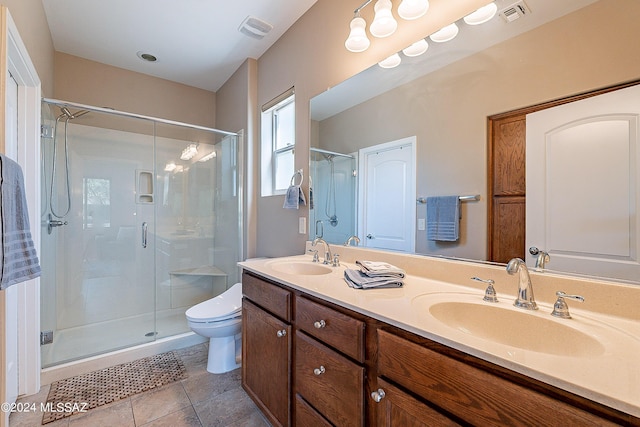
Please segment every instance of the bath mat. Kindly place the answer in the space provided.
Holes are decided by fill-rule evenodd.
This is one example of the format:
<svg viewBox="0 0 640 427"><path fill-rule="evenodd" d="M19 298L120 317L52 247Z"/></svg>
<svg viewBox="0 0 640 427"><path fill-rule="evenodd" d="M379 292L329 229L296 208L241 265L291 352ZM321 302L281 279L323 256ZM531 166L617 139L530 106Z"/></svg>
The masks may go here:
<svg viewBox="0 0 640 427"><path fill-rule="evenodd" d="M181 360L172 351L126 363L55 382L51 386L46 402L43 408L42 425L79 413L155 388L186 378L186 370Z"/></svg>

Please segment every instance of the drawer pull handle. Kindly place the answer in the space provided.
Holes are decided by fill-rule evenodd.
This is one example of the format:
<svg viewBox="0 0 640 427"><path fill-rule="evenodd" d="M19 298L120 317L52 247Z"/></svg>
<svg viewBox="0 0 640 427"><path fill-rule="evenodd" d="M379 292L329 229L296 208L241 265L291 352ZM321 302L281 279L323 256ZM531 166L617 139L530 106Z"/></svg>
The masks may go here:
<svg viewBox="0 0 640 427"><path fill-rule="evenodd" d="M371 395L372 399L377 403L381 401L385 396L385 394L384 390L380 388L376 391L372 392Z"/></svg>
<svg viewBox="0 0 640 427"><path fill-rule="evenodd" d="M277 337L280 338L285 337L287 335L287 331L283 329L284 330L278 330L277 333Z"/></svg>
<svg viewBox="0 0 640 427"><path fill-rule="evenodd" d="M317 329L321 329L325 327L326 325L326 324L325 320L320 320L315 322L314 323L314 327Z"/></svg>
<svg viewBox="0 0 640 427"><path fill-rule="evenodd" d="M315 368L314 371L313 371L316 376L318 376L326 372L324 366L321 365L319 368Z"/></svg>

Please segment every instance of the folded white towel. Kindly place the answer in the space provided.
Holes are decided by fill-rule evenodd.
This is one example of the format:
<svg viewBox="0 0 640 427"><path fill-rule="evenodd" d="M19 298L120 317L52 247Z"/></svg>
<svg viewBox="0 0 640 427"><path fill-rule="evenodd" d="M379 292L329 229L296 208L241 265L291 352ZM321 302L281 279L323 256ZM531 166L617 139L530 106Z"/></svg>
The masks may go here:
<svg viewBox="0 0 640 427"><path fill-rule="evenodd" d="M383 276L400 278L404 278L405 274L405 271L395 266L385 262L369 261L363 260L365 261L356 261L356 264L360 266L363 273L370 277L378 277Z"/></svg>
<svg viewBox="0 0 640 427"><path fill-rule="evenodd" d="M0 154L0 220L2 243L0 250L0 289L5 289L11 285L41 276L41 271L31 234L30 229L24 185L23 173L19 165L12 160Z"/></svg>

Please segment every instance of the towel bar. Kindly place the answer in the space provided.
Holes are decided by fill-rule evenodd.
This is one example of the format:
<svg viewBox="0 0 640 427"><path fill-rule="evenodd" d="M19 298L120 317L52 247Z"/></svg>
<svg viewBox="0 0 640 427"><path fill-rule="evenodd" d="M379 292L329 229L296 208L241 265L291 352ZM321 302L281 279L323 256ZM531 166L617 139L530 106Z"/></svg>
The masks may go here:
<svg viewBox="0 0 640 427"><path fill-rule="evenodd" d="M480 199L480 195L469 195L465 196L459 196L459 200L463 202L468 201L479 201ZM426 204L426 198L422 197L420 197L416 200L418 204Z"/></svg>

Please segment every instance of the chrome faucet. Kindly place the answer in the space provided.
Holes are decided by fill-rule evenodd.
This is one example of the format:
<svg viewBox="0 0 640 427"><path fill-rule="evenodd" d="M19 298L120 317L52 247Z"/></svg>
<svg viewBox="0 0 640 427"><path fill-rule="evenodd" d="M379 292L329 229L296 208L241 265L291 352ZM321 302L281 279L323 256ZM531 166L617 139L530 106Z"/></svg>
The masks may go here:
<svg viewBox="0 0 640 427"><path fill-rule="evenodd" d="M323 264L327 265L331 263L332 257L329 244L323 239L318 237L313 240L312 245L314 248L317 244L318 243L322 243L324 246L324 259Z"/></svg>
<svg viewBox="0 0 640 427"><path fill-rule="evenodd" d="M519 273L518 295L514 303L514 306L529 310L537 310L537 305L534 298L532 285L527 267L524 261L519 258L512 258L507 265L506 270L508 274L512 275Z"/></svg>
<svg viewBox="0 0 640 427"><path fill-rule="evenodd" d="M535 268L538 269L544 269L546 265L546 263L550 261L550 256L548 252L541 250L534 246L533 246L529 248L529 253L534 256L536 256L536 261Z"/></svg>
<svg viewBox="0 0 640 427"><path fill-rule="evenodd" d="M352 241L355 241L357 246L359 245L360 241L359 237L355 235L352 235L345 241L344 246L350 246Z"/></svg>

